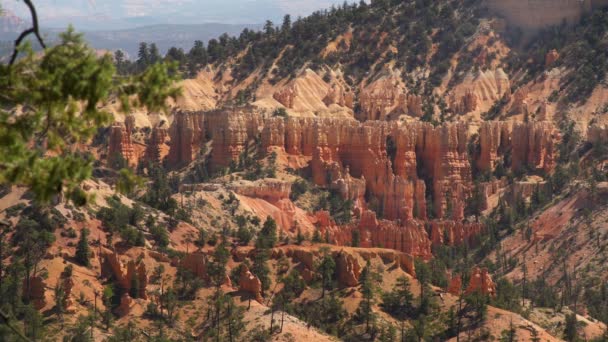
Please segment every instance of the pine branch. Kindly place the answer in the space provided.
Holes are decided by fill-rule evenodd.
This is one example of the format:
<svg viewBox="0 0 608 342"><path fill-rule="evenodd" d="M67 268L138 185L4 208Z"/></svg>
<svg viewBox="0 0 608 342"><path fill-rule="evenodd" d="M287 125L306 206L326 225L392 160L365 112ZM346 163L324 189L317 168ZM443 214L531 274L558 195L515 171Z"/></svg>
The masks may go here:
<svg viewBox="0 0 608 342"><path fill-rule="evenodd" d="M19 52L19 47L24 39L29 35L33 33L36 37L38 41L42 48L47 48L40 34L37 13L35 8L31 1L32 0L24 0L30 11L32 19L32 27L22 32L19 36L15 41L15 45L14 48L13 53L10 60L9 65L13 65L16 59Z"/></svg>

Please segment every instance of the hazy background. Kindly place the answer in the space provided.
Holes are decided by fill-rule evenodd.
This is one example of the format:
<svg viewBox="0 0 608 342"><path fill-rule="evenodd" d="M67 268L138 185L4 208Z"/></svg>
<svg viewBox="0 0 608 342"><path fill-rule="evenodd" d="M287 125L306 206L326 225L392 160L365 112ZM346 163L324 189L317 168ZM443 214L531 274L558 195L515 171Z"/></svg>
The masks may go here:
<svg viewBox="0 0 608 342"><path fill-rule="evenodd" d="M85 32L85 37L94 48L111 50L122 49L132 57L136 53L138 43L143 41L156 43L163 54L171 46L181 47L187 51L192 45L194 40L201 40L205 42L226 32L232 35L237 34L244 28L261 28L267 18L279 25L285 14L291 14L294 21L298 16L305 16L316 10L328 8L333 5L342 4L345 0L103 0L35 0L35 4L38 12L40 24L48 38L52 40L58 32L63 31L71 23L78 31ZM30 23L30 16L26 6L22 1L12 0L0 0L1 7L5 10L4 16L0 18L0 46L10 46L10 42Z"/></svg>

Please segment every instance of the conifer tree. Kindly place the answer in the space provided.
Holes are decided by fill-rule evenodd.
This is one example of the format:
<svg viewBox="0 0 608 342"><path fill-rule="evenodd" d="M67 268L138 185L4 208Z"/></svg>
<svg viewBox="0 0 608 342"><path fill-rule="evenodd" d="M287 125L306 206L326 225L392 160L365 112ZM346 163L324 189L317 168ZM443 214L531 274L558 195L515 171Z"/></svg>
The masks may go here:
<svg viewBox="0 0 608 342"><path fill-rule="evenodd" d="M88 267L90 266L90 251L88 241L89 230L86 227L81 230L80 238L77 245L75 257L78 263L83 266Z"/></svg>

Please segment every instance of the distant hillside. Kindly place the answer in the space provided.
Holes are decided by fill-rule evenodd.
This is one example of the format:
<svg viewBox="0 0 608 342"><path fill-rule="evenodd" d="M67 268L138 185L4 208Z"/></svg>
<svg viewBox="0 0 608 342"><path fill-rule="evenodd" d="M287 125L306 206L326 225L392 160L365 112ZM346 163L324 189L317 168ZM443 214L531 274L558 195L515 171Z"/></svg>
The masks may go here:
<svg viewBox="0 0 608 342"><path fill-rule="evenodd" d="M94 49L111 50L123 49L130 57L136 56L139 42L156 43L161 53L165 53L172 46L188 50L196 39L206 42L223 34L236 35L245 28L258 28L262 25L248 25L213 23L190 25L175 25L167 24L146 26L130 29L107 31L85 31L85 38ZM5 46L12 46L11 42L16 38L19 32L24 29L23 21L16 17L0 17L0 42L5 42L0 49L0 56L5 54L11 49L6 49ZM45 34L52 40L63 30L55 29L44 29Z"/></svg>
<svg viewBox="0 0 608 342"><path fill-rule="evenodd" d="M236 35L246 27L253 28L257 28L262 25L245 25L213 23L206 23L195 25L172 25L166 24L160 25L144 26L139 28L111 31L93 31L85 33L85 37L95 49L103 49L112 50L121 49L126 52L132 57L136 55L139 42L155 42L161 53L165 53L169 48L173 46L187 50L191 48L194 41L199 40L206 42L225 33L232 35Z"/></svg>

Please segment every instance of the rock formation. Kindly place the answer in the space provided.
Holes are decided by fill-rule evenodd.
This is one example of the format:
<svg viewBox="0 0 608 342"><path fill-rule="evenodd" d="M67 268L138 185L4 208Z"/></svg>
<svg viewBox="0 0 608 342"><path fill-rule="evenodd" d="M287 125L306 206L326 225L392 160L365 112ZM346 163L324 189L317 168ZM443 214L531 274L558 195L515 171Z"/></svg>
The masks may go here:
<svg viewBox="0 0 608 342"><path fill-rule="evenodd" d="M141 262L137 263L133 260L129 260L125 269L119 259L118 254L106 252L106 253L102 255L102 263L101 268L102 276L109 278L113 277L118 285L126 292L136 291L130 287L134 284L133 279L137 279L137 283L139 286L137 293L139 298L147 299L147 290L148 278L145 264Z"/></svg>
<svg viewBox="0 0 608 342"><path fill-rule="evenodd" d="M551 122L530 122L528 123L516 123L513 127L512 140L512 170L519 170L525 167L534 170L543 170L548 173L554 169L556 162L556 148L555 144L559 137L559 133Z"/></svg>
<svg viewBox="0 0 608 342"><path fill-rule="evenodd" d="M338 281L342 286L349 287L353 287L358 285L359 281L359 277L361 273L362 268L359 263L357 259L352 255L342 250L336 254L335 258L336 266L336 272Z"/></svg>
<svg viewBox="0 0 608 342"><path fill-rule="evenodd" d="M262 292L262 284L259 278L251 273L247 266L241 265L240 273L239 278L239 290L247 292L251 294L259 303L263 303Z"/></svg>
<svg viewBox="0 0 608 342"><path fill-rule="evenodd" d="M206 271L207 267L207 256L202 253L197 252L193 253L188 253L180 262L180 266L185 269L191 272L193 275L202 279L208 279Z"/></svg>
<svg viewBox="0 0 608 342"><path fill-rule="evenodd" d="M161 163L162 149L164 144L165 144L168 133L166 129L159 127L153 127L149 140L146 146L145 157L146 161L159 164Z"/></svg>
<svg viewBox="0 0 608 342"><path fill-rule="evenodd" d="M359 119L364 120L386 120L388 115L395 111L399 111L404 113L407 108L403 107L407 104L407 92L399 77L395 72L390 74L382 76L364 87L360 91L360 96L359 100L361 108Z"/></svg>
<svg viewBox="0 0 608 342"><path fill-rule="evenodd" d="M375 213L371 211L365 211L357 222L346 226L342 226L338 227L334 225L324 226L322 224L320 228L324 234L329 234L330 242L337 245L351 245L353 232L355 230L359 231L361 247L376 247L393 249L413 256L427 259L431 257L431 242L424 228L424 223L414 220L408 220L400 225L392 221L384 220L378 220Z"/></svg>
<svg viewBox="0 0 608 342"><path fill-rule="evenodd" d="M131 139L131 130L124 125L119 123L114 123L110 128L108 154L109 158L114 158L116 156L122 156L127 162L132 163L134 162L134 152L133 145Z"/></svg>
<svg viewBox="0 0 608 342"><path fill-rule="evenodd" d="M433 245L459 245L465 242L471 243L476 236L483 232L484 226L480 223L464 223L457 221L431 221L431 239Z"/></svg>
<svg viewBox="0 0 608 342"><path fill-rule="evenodd" d="M471 91L466 91L465 94L458 98L452 98L449 106L456 114L463 115L471 112L477 110L478 100L477 95Z"/></svg>
<svg viewBox="0 0 608 342"><path fill-rule="evenodd" d="M464 115L473 112L481 113L488 110L498 101L505 97L509 96L511 92L511 83L507 74L500 68L494 69L490 68L486 70L481 69L477 71L472 71L465 74L464 79L451 90L448 95L448 103L449 107L455 114Z"/></svg>
<svg viewBox="0 0 608 342"><path fill-rule="evenodd" d="M120 317L123 317L129 314L133 305L133 300L129 295L128 293L123 293L121 297L119 306L113 311Z"/></svg>
<svg viewBox="0 0 608 342"><path fill-rule="evenodd" d="M311 69L305 69L304 71L273 94L273 98L285 107L297 112L306 112L313 113L326 111L332 106L336 106L348 108L347 113L353 108L354 94L348 85L340 78L332 75L327 82Z"/></svg>
<svg viewBox="0 0 608 342"><path fill-rule="evenodd" d="M482 294L487 295L494 297L496 294L496 286L486 268L481 268L475 267L472 272L470 278L469 283L466 290L466 294L470 294L476 291L480 291Z"/></svg>
<svg viewBox="0 0 608 342"><path fill-rule="evenodd" d="M430 242L454 244L462 243L483 230L479 223L463 223L465 206L473 191L471 160L484 172L493 172L499 162L505 162L505 155L510 152L511 169L516 170L526 168L550 172L555 164L555 144L560 136L550 122L509 123L505 122L483 122L479 130L479 155L469 156L470 126L465 122L446 123L436 127L426 122L371 121L361 122L345 118L299 117L265 117L253 109L224 110L198 114L178 114L172 128L172 148L169 157L178 156L177 160L187 161L195 146L199 146L208 139L212 139L211 166L216 169L228 166L243 154L253 140L259 137L263 151L276 151L299 158L310 158L311 177L315 184L337 191L343 198L353 201L356 216L361 216L360 221L341 232L335 231L337 241L348 242L353 228L360 229L363 243L367 240L370 246L383 246L419 256L430 256ZM295 213L295 208L289 200L290 185L279 181L259 181L255 183L235 183L232 190L247 197L264 199L290 213ZM378 101L368 96L370 108L390 106L385 94L371 87L367 95L382 94ZM427 220L427 212L433 214L437 221L429 239L420 222ZM372 84L396 86L389 77L378 80ZM497 191L497 183L485 188L486 198ZM370 217L368 209L373 209L389 222ZM464 99L467 109L473 109L475 100L471 99ZM174 151L180 144L185 146L186 154ZM178 143L184 136L188 137L185 144ZM509 90L496 90L498 95ZM189 133L196 131L196 138Z"/></svg>
<svg viewBox="0 0 608 342"><path fill-rule="evenodd" d="M457 274L449 277L447 292L453 295L458 296L461 294L462 288L462 279L460 275Z"/></svg>
<svg viewBox="0 0 608 342"><path fill-rule="evenodd" d="M168 157L168 164L174 167L185 165L193 161L196 155L199 151L204 141L204 115L200 112L191 112L179 111L174 113L174 119L169 131L171 139L171 144Z"/></svg>
<svg viewBox="0 0 608 342"><path fill-rule="evenodd" d="M514 170L519 170L524 167L535 170L543 170L547 172L552 171L555 166L557 152L555 144L559 139L559 133L552 123L547 121L538 122L518 123L512 124L508 122L482 122L479 132L481 154L477 164L480 169L484 171L492 171L507 150L511 150L511 168Z"/></svg>
<svg viewBox="0 0 608 342"><path fill-rule="evenodd" d="M252 182L248 181L243 181L231 185L230 189L241 195L254 198L259 198L267 200L268 202L275 203L281 200L289 198L291 191L291 183L284 181L273 179L264 179Z"/></svg>

